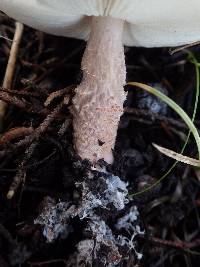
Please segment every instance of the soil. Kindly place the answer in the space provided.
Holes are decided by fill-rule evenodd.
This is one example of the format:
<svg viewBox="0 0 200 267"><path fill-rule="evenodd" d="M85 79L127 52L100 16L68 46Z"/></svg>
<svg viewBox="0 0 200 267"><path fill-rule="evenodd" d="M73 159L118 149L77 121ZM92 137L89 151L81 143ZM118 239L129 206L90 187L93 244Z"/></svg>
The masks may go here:
<svg viewBox="0 0 200 267"><path fill-rule="evenodd" d="M69 110L75 87L81 80L80 62L85 48L85 42L78 40L52 36L25 27L14 78L12 92L1 87L0 98L8 102L8 107L4 127L0 140L0 267L17 266L77 266L68 262L77 248L77 244L84 238L87 219L79 220L75 216L71 223L74 230L65 237L59 237L49 243L44 236L42 226L34 222L44 209L45 201L50 199L56 203L61 202L75 203L79 201L81 194L76 182L81 183L90 166L88 162L82 162L73 150L72 135L72 117ZM128 183L129 202L122 212L105 212L102 216L116 235L114 227L117 219L127 213L131 207L136 206L140 214L138 222L145 234L138 234L135 240L136 250L144 255L139 262L133 249L121 253L129 258L117 266L161 267L174 266L179 267L198 266L200 254L200 177L199 170L185 164L180 163L158 184L145 192L133 195L158 181L168 170L175 161L163 155L153 147L152 143L180 152L189 131L177 114L156 98L135 88L126 86L128 93L124 114L121 119L114 151L115 160L113 166L106 166L109 171ZM169 96L191 116L194 108L195 90L195 66L189 62L186 49L171 55L168 48L157 49L129 48L125 47L127 71L127 81L136 81L152 85ZM4 38L0 38L0 80L3 81L11 43L8 38L13 38L14 22L2 14L0 18L0 33ZM194 140L191 138L184 153L192 157L196 157L197 151ZM189 49L200 59L200 47L196 46ZM107 247L101 246L102 255L108 253ZM7 198L8 190L15 193L11 199ZM92 266L106 266L95 260ZM199 115L194 124L200 129ZM51 98L45 107L44 103L51 93ZM87 266L83 261L80 266Z"/></svg>

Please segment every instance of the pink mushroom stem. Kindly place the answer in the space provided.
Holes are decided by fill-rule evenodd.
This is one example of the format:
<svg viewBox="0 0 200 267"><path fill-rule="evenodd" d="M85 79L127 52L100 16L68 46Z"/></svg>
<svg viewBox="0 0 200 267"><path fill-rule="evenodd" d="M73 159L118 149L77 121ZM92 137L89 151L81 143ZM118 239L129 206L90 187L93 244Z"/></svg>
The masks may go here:
<svg viewBox="0 0 200 267"><path fill-rule="evenodd" d="M88 159L93 163L95 163L102 158L109 163L113 162L112 150L114 147L119 121L123 111L123 106L126 96L123 87L125 84L126 76L126 72L124 54L124 48L122 42L123 25L125 21L109 17L100 17L92 17L92 28L85 52L83 57L81 66L83 71L83 79L81 83L76 89L76 93L73 102L73 113L74 117L73 121L74 133L74 141L75 149L82 159Z"/></svg>

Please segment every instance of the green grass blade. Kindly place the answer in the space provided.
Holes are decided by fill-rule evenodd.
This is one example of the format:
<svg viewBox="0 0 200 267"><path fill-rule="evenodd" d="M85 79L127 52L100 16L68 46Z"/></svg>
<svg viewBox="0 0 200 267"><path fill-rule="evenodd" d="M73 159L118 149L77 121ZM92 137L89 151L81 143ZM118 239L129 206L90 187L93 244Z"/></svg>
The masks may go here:
<svg viewBox="0 0 200 267"><path fill-rule="evenodd" d="M193 135L195 139L197 145L199 157L200 160L200 138L197 130L191 119L189 117L184 110L171 99L167 96L163 94L163 93L148 85L137 82L129 82L128 85L135 86L141 88L150 93L158 97L170 106L184 121Z"/></svg>
<svg viewBox="0 0 200 267"><path fill-rule="evenodd" d="M199 96L200 90L200 75L199 70L200 64L196 59L192 52L187 52L188 54L188 60L192 63L193 63L195 67L196 80L195 91L196 89L195 102L192 118L192 122L194 121L196 114L198 103ZM178 162L179 161L175 161L173 165L169 168L165 174L153 184L138 192L131 194L130 193L130 197L140 195L152 189L162 182L172 171L175 167ZM181 153L183 153L185 149L190 137L191 131L189 131L185 142L181 150Z"/></svg>

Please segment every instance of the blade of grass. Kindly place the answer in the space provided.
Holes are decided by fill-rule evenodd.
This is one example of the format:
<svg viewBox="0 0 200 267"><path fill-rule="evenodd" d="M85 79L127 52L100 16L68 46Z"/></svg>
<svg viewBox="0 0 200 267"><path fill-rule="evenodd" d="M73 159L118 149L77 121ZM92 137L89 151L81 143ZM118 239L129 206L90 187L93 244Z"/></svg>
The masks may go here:
<svg viewBox="0 0 200 267"><path fill-rule="evenodd" d="M200 75L199 70L200 64L196 59L192 52L187 51L188 55L188 61L189 61L194 64L195 68L196 82L195 88L196 92L195 99L195 103L192 118L192 122L194 121L196 114L198 103L200 87ZM172 166L167 170L165 174L160 177L155 183L145 188L145 189L135 193L129 195L130 197L137 196L146 192L154 188L155 187L170 174L177 164L179 162L176 160ZM185 142L181 150L181 153L183 153L186 147L189 140L191 133L191 129L188 134Z"/></svg>
<svg viewBox="0 0 200 267"><path fill-rule="evenodd" d="M129 82L128 85L135 86L145 90L146 91L158 97L170 106L184 121L192 133L195 139L197 145L199 157L200 159L200 138L197 130L195 126L192 121L182 108L178 105L171 99L167 96L165 95L161 92L148 85L137 82Z"/></svg>

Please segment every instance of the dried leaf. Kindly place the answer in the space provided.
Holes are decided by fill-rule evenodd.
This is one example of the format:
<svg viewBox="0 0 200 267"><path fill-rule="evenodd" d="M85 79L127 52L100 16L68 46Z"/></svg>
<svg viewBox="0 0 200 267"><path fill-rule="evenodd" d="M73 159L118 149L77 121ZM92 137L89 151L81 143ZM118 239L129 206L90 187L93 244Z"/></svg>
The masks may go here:
<svg viewBox="0 0 200 267"><path fill-rule="evenodd" d="M175 152L169 149L167 149L158 145L153 143L153 146L160 152L169 157L181 162L197 167L200 167L200 160L194 159Z"/></svg>

